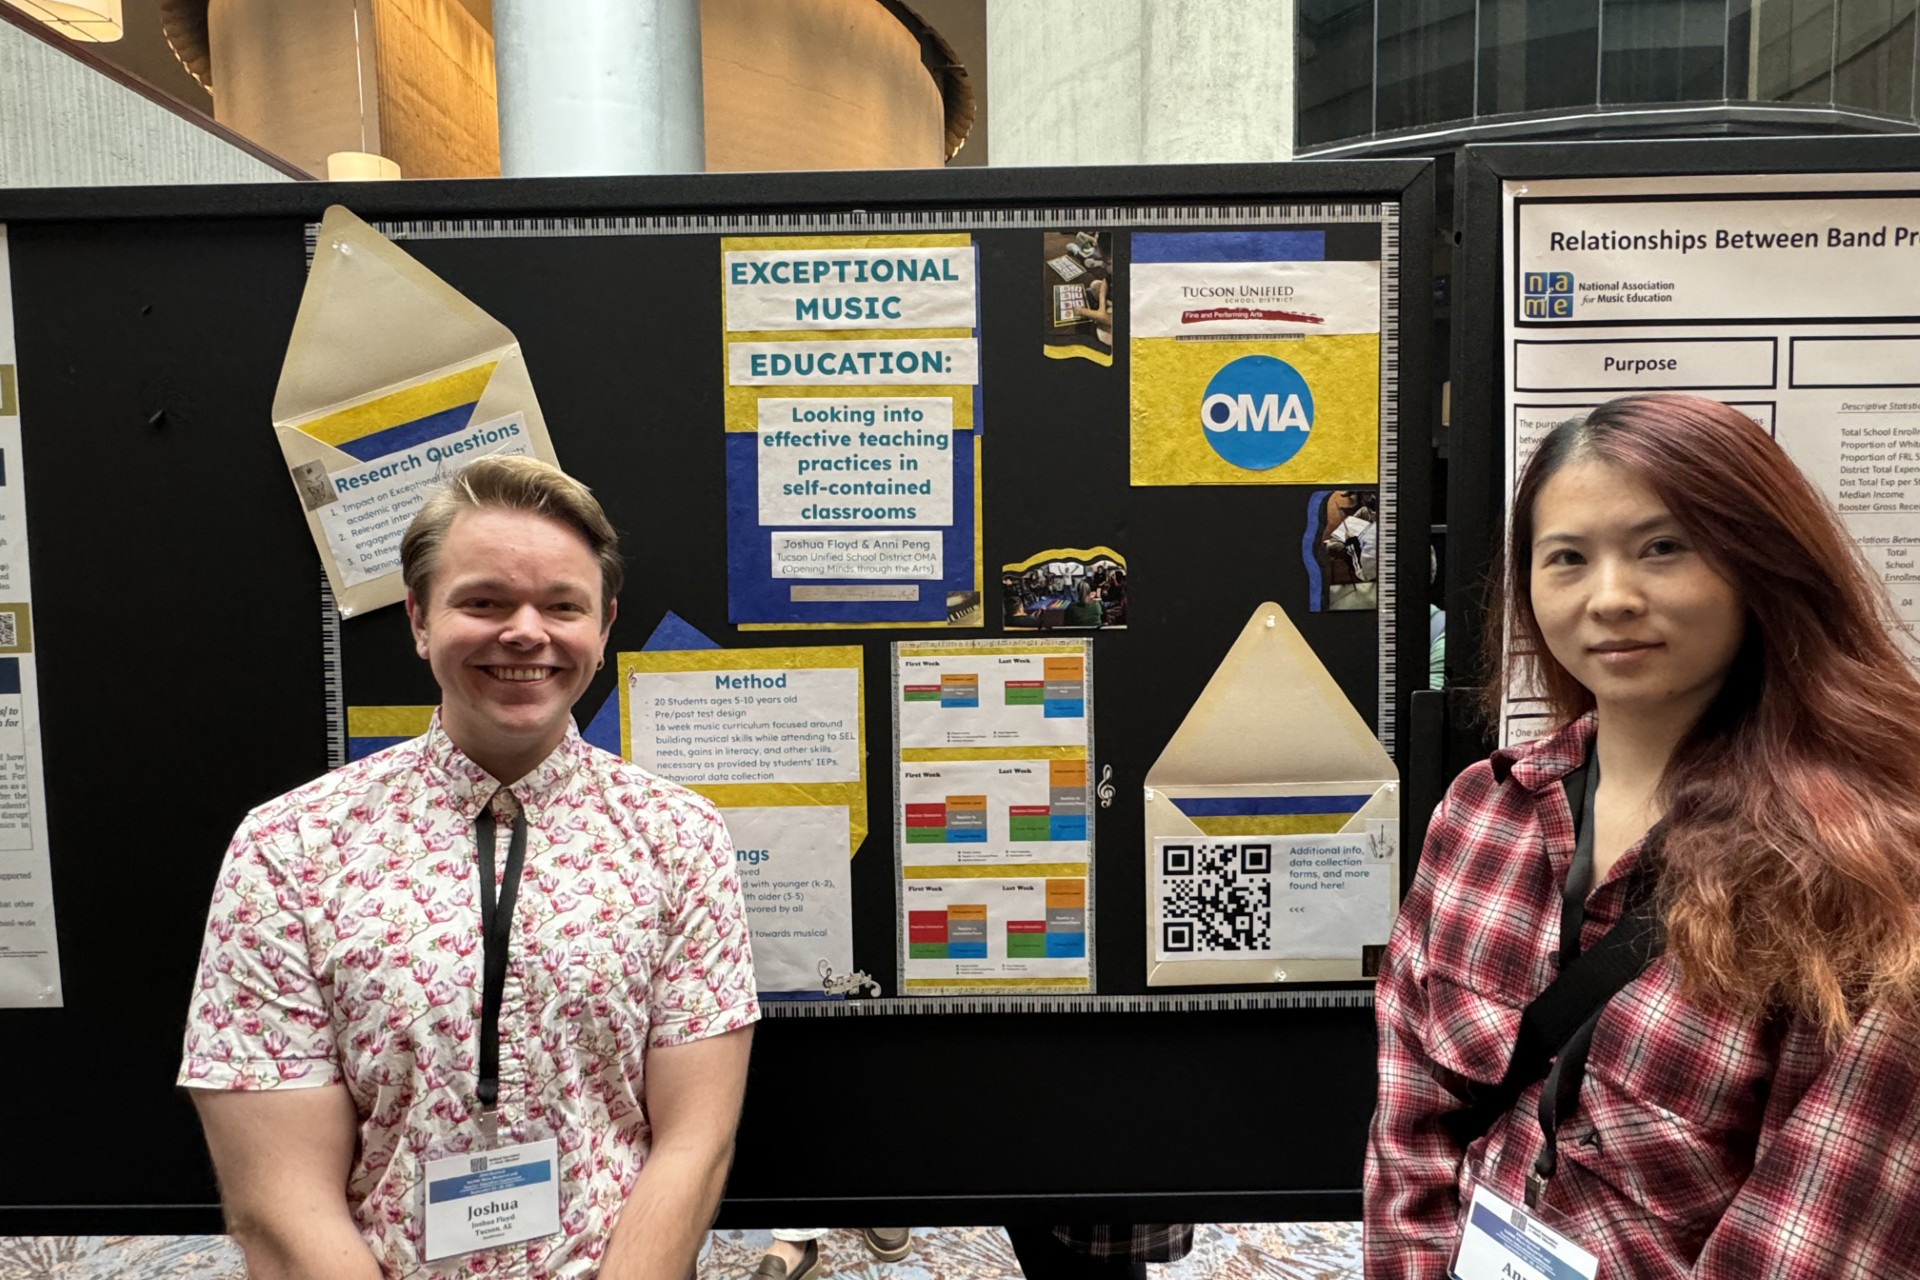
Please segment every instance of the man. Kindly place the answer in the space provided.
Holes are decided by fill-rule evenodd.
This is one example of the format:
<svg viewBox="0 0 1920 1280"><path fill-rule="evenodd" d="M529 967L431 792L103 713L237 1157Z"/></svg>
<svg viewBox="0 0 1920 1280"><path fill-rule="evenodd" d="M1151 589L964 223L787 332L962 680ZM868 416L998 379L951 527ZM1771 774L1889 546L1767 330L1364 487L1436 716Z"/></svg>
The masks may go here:
<svg viewBox="0 0 1920 1280"><path fill-rule="evenodd" d="M585 487L535 459L490 456L472 464L422 508L402 544L407 609L416 645L441 688L441 704L426 735L340 769L253 811L238 831L215 889L179 1080L194 1089L233 1232L255 1278L509 1275L564 1280L686 1277L713 1214L730 1158L757 1006L733 849L713 808L696 796L582 742L571 711L603 660L622 572L614 531Z"/></svg>

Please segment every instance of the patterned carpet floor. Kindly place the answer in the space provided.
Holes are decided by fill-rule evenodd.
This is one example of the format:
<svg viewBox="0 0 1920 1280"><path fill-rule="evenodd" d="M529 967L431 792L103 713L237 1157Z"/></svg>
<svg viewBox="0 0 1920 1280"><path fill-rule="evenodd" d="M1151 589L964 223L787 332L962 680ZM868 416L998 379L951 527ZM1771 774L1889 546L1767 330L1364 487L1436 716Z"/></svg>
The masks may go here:
<svg viewBox="0 0 1920 1280"><path fill-rule="evenodd" d="M239 1250L224 1237L0 1237L0 1280L246 1280ZM1197 1230L1194 1251L1183 1261L1150 1269L1152 1280L1360 1280L1359 1231L1357 1223L1203 1225ZM1005 1234L995 1227L922 1229L914 1233L912 1252L898 1263L880 1263L869 1254L854 1231L833 1232L822 1242L826 1275L848 1280L1014 1280L1021 1275ZM770 1240L765 1231L715 1231L701 1257L700 1280L745 1280Z"/></svg>

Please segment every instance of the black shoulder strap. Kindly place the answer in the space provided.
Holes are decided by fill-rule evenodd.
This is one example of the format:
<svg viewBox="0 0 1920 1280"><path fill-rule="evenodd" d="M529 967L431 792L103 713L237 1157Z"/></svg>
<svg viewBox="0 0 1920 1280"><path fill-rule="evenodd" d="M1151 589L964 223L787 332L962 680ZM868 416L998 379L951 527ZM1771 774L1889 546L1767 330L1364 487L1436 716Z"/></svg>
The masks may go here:
<svg viewBox="0 0 1920 1280"><path fill-rule="evenodd" d="M1635 870L1627 888L1629 909L1595 946L1580 953L1523 1011L1513 1051L1502 1079L1494 1085L1471 1085L1466 1105L1440 1117L1441 1124L1462 1148L1487 1132L1531 1084L1546 1077L1555 1054L1617 993L1644 972L1664 947L1664 928L1653 902L1653 875L1650 865Z"/></svg>

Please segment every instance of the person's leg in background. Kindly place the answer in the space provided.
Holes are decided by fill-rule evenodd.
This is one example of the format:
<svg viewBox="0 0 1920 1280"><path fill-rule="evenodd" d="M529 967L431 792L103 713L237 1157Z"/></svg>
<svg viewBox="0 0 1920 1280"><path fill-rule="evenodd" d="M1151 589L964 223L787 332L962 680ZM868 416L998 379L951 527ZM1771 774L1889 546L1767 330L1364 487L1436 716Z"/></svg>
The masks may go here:
<svg viewBox="0 0 1920 1280"><path fill-rule="evenodd" d="M827 1234L827 1229L776 1229L772 1231L773 1241L753 1273L754 1280L815 1280L821 1269L818 1241Z"/></svg>
<svg viewBox="0 0 1920 1280"><path fill-rule="evenodd" d="M904 1227L889 1227L883 1228L867 1227L861 1229L862 1238L868 1249L881 1261L897 1261L905 1257L911 1248L911 1229Z"/></svg>
<svg viewBox="0 0 1920 1280"><path fill-rule="evenodd" d="M819 1242L829 1229L772 1229L773 1242L753 1273L753 1280L815 1280L822 1270ZM906 1227L890 1228L860 1228L861 1238L868 1249L881 1261L890 1262L904 1258L911 1249L911 1229Z"/></svg>

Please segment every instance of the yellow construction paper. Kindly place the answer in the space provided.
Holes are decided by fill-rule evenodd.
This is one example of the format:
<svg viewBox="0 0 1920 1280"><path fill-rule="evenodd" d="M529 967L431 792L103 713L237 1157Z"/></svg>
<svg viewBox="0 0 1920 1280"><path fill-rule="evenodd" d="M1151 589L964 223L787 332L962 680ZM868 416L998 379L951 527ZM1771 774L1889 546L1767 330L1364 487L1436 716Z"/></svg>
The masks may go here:
<svg viewBox="0 0 1920 1280"><path fill-rule="evenodd" d="M1327 334L1291 340L1193 341L1169 338L1136 339L1131 342L1131 483L1135 485L1253 484L1377 484L1379 464L1379 337L1374 334ZM1208 382L1225 364L1247 355L1268 355L1285 361L1304 377L1313 393L1314 421L1308 440L1291 460L1266 470L1249 470L1230 463L1213 449L1200 416Z"/></svg>

